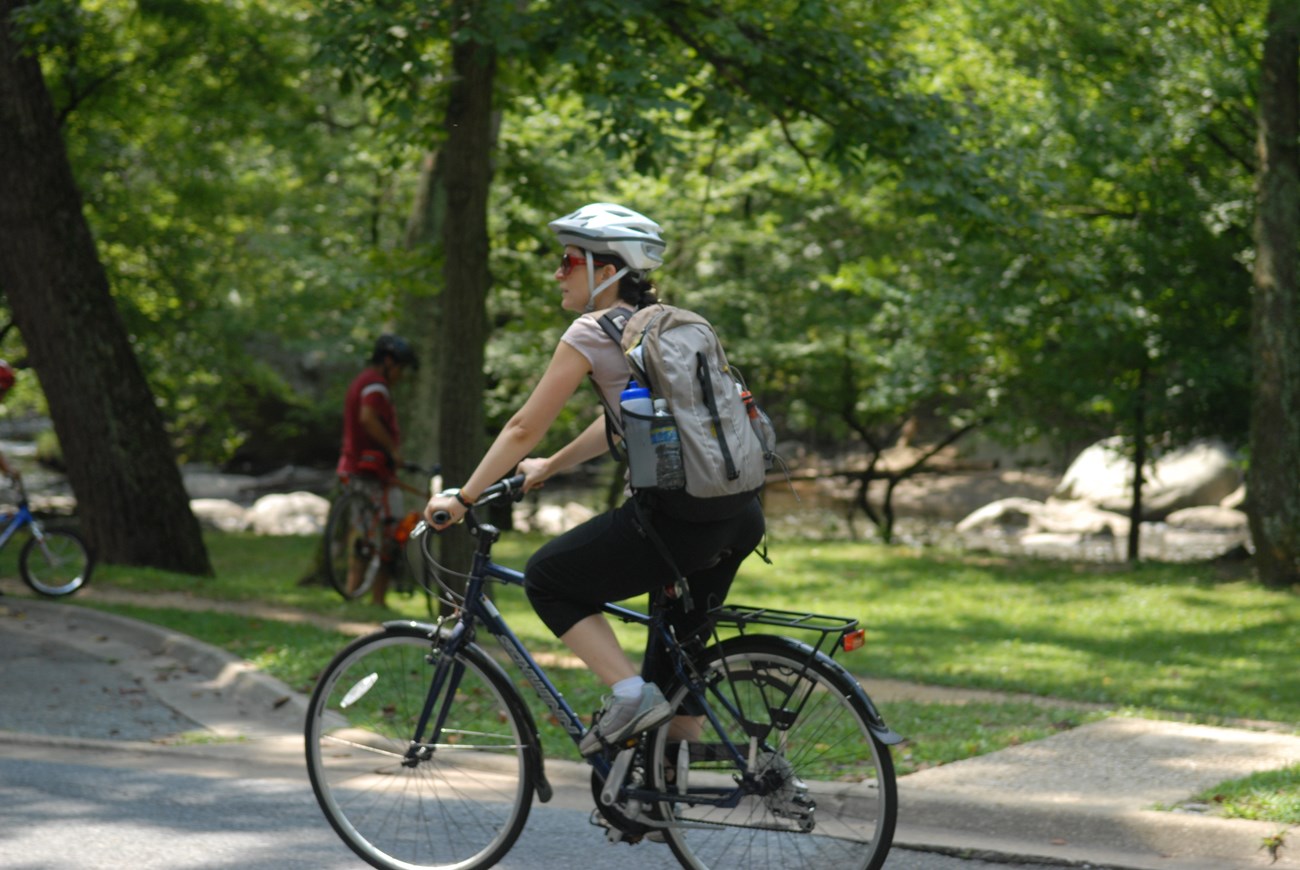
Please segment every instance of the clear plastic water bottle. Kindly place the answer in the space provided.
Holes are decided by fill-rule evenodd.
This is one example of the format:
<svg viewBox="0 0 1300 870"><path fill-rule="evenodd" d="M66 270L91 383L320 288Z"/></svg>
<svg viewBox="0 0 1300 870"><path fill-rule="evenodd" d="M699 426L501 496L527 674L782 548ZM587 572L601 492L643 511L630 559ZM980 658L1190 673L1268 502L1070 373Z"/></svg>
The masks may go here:
<svg viewBox="0 0 1300 870"><path fill-rule="evenodd" d="M654 402L654 417L651 426L650 434L656 457L656 475L658 488L673 490L682 489L685 485L685 475L680 438L675 419L667 410L666 400L657 398Z"/></svg>
<svg viewBox="0 0 1300 870"><path fill-rule="evenodd" d="M653 488L656 483L656 463L655 452L651 439L651 424L653 413L653 406L648 389L639 386L633 379L621 394L620 402L624 449L627 453L629 470L629 482L633 488Z"/></svg>

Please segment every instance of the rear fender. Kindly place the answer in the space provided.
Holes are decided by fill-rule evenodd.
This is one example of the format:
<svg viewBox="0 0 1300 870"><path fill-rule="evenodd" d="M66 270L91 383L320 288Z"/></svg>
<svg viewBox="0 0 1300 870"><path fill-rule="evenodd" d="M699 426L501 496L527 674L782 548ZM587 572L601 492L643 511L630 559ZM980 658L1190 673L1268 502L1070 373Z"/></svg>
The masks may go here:
<svg viewBox="0 0 1300 870"><path fill-rule="evenodd" d="M787 647L792 656L814 658L827 667L839 674L866 710L868 728L881 743L888 745L896 745L904 741L903 737L888 727L874 703L862 687L858 679L850 673L838 662L807 644L791 638L775 635L761 635L769 641L777 641ZM714 649L724 653L741 648L749 640L760 635L749 635L728 638L714 645Z"/></svg>

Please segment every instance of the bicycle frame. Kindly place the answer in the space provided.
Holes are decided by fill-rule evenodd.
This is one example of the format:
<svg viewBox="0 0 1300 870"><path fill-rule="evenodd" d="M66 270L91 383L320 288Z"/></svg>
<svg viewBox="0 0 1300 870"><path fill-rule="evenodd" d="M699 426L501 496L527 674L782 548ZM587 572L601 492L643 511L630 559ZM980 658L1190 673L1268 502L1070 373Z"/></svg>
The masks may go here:
<svg viewBox="0 0 1300 870"><path fill-rule="evenodd" d="M480 523L475 530L479 538L465 592L465 602L459 617L441 644L444 653L435 670L425 705L408 750L408 760L418 760L423 744L421 737L429 731L429 743L436 743L449 706L453 702L459 674L453 671L454 655L466 644L472 642L476 628L481 625L498 641L541 700L576 744L586 732L579 716L510 628L492 602L484 593L485 584L492 579L511 585L523 586L523 572L492 562L488 554L501 533L493 526ZM587 760L604 776L608 774L610 764L602 755ZM631 611L620 613L648 626L651 616ZM430 720L434 718L434 704L442 700L442 706L430 732ZM608 604L606 610L625 610Z"/></svg>
<svg viewBox="0 0 1300 870"><path fill-rule="evenodd" d="M500 536L499 529L473 519L471 529L478 539L459 617L448 629L440 628L442 651L404 762L413 766L428 756L429 747L436 746L449 709L453 703L460 673L455 664L457 651L472 641L479 625L493 636L576 745L587 731L580 718L511 629L484 591L486 583L493 580L518 587L524 584L524 573L491 561L491 549ZM718 717L718 708L741 722L746 718L734 701L692 679L661 607L652 607L648 614L608 602L602 611L625 622L648 627L646 658L668 654L676 677L687 686L718 734L723 735L725 751L741 766L755 747L735 745ZM857 621L746 608L722 608L725 620L743 631L746 625L767 624L797 627L820 632L824 638L816 647L806 646L809 664L818 653L828 636L850 634ZM715 797L692 792L688 800L734 808L747 793L747 783L738 783L736 787L719 790ZM680 801L688 798L680 794L634 789L627 794L642 801ZM585 759L606 780L616 763L603 753ZM796 716L808 699L798 698L789 711ZM876 716L882 732L897 740Z"/></svg>
<svg viewBox="0 0 1300 870"><path fill-rule="evenodd" d="M0 519L8 522L0 533L0 549L4 548L16 532L26 526L34 524L35 519L28 505L24 499L14 513L0 518Z"/></svg>
<svg viewBox="0 0 1300 870"><path fill-rule="evenodd" d="M836 648L857 648L857 619L734 605L693 609L685 580L671 587L667 563L647 609L635 601L604 604L601 613L648 631L642 675L658 684L670 715L626 739L597 741L584 758L595 806L589 820L613 843L663 838L684 866L779 869L801 855L806 866L850 866L879 870L888 852L897 818L897 792L889 745L902 741L884 722L856 678L833 658ZM395 619L338 652L315 685L305 728L307 767L317 799L334 829L358 855L381 867L484 867L502 859L522 832L531 805L553 799L537 712L520 677L578 749L594 739L576 700L565 698L542 666L507 622L508 608L487 597L490 583L524 587L525 572L493 562L492 551L503 535L477 506L522 493L522 475L485 487L463 518L475 541L470 564L453 572L438 563L426 525L412 532L424 558L422 577L453 613L438 620ZM428 525L446 529L452 513L434 512ZM793 639L786 630L813 631L817 638Z"/></svg>

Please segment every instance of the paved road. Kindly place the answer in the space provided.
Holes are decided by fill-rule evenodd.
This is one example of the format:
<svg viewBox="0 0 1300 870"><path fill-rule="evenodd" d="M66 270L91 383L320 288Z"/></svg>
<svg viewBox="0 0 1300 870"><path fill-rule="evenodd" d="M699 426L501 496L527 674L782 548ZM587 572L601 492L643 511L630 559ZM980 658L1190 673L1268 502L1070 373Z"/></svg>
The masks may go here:
<svg viewBox="0 0 1300 870"><path fill-rule="evenodd" d="M300 739L285 728L250 742L233 736L197 743L178 741L178 735L201 733L205 727L161 699L181 700L196 718L208 719L203 678L179 663L151 660L152 678L125 666L109 635L65 633L35 632L22 620L0 620L0 739L0 867L42 868L209 870L329 870L364 866L331 830L314 799L303 765ZM648 843L632 846L606 843L603 831L590 825L590 792L579 784L557 785L557 798L549 805L535 804L521 839L500 866L509 870L565 870L577 866L633 870L668 870L679 866L665 845ZM989 870L1013 865L961 859L922 851L895 850L886 870ZM1033 870L1034 865L1016 864L1017 870Z"/></svg>
<svg viewBox="0 0 1300 870"><path fill-rule="evenodd" d="M0 823L0 867L43 870L67 867L310 867L361 866L335 837L317 808L303 769L301 731L306 699L225 652L155 626L59 603L36 602L0 597ZM1280 830L1277 825L1152 810L1254 770L1278 769L1300 759L1300 738L1285 733L1217 728L1120 717L984 756L912 774L900 780L900 830L886 870L982 870L994 867L1113 867L1137 870L1227 870L1300 868L1300 859L1285 848L1273 864L1260 843ZM503 867L630 867L653 870L677 866L662 845L610 845L587 823L591 795L580 778L560 796L563 761L547 770L558 791L554 803L537 806L522 840ZM1286 830L1289 844L1300 842L1300 826ZM941 855L994 856L986 863Z"/></svg>
<svg viewBox="0 0 1300 870"><path fill-rule="evenodd" d="M33 742L0 738L0 867L159 870L340 870L365 866L339 840L322 817L300 764L244 760L224 748L149 747L142 751L124 743ZM569 870L574 867L597 867L612 870L668 870L679 866L665 845L647 843L631 846L605 843L603 833L589 824L587 810L536 805L516 847L498 866L507 870ZM1045 865L993 863L901 849L891 854L885 870L989 870L1013 866L1018 870L1046 869Z"/></svg>

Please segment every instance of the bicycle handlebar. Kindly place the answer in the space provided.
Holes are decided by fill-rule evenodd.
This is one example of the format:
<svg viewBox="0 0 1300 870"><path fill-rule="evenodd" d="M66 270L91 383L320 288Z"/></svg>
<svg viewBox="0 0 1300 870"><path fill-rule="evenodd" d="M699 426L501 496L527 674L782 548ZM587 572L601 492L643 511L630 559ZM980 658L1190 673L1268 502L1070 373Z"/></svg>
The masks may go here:
<svg viewBox="0 0 1300 870"><path fill-rule="evenodd" d="M480 506L496 500L504 496L508 496L514 500L519 500L523 494L522 489L526 476L522 474L518 474L500 481L486 488L474 502L474 506ZM434 522L439 525L443 525L450 521L451 517L447 511L436 511L433 516ZM422 520L411 534L418 535L430 527Z"/></svg>

